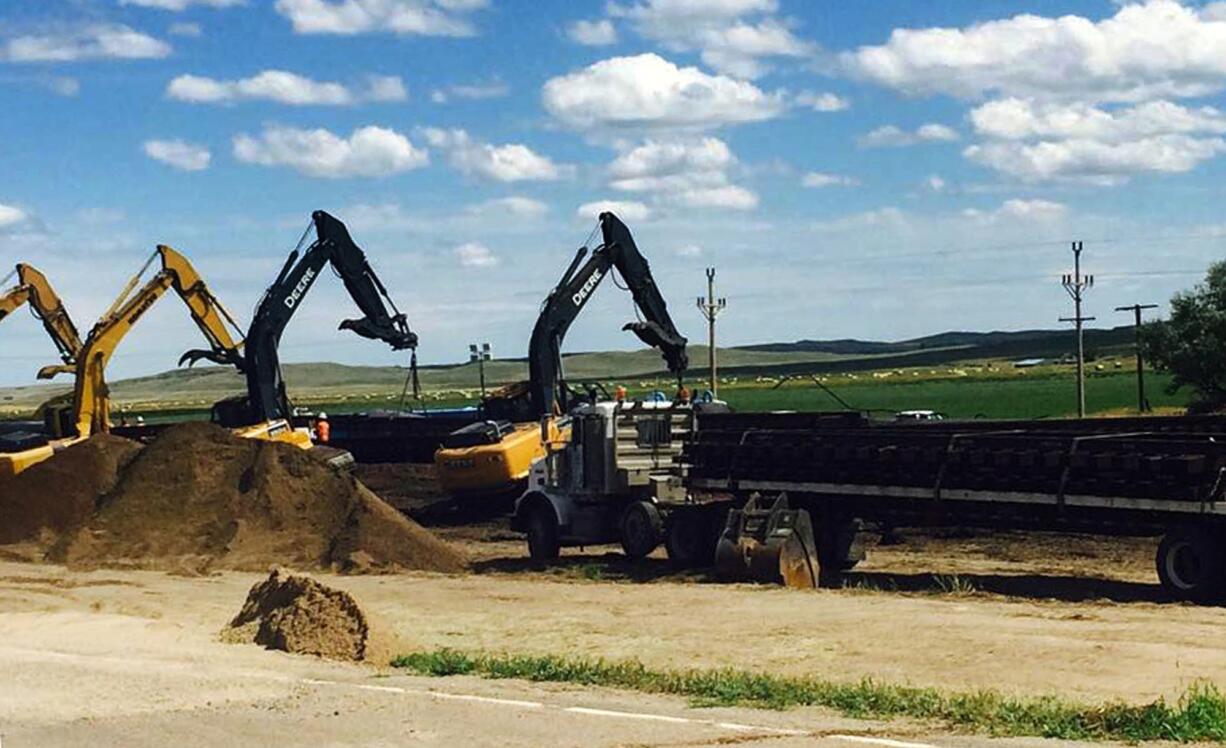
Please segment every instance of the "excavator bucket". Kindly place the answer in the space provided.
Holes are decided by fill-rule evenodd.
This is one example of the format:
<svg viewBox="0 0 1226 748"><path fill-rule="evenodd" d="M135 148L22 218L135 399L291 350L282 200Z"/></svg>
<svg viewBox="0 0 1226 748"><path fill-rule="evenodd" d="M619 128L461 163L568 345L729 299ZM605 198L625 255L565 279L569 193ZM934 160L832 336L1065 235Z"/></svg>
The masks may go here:
<svg viewBox="0 0 1226 748"><path fill-rule="evenodd" d="M716 572L722 578L729 581L750 581L799 588L816 588L819 580L819 564L814 533L809 513L803 509L790 509L786 494L781 494L770 502L756 493L742 509L730 512L727 524L719 540L716 551Z"/></svg>

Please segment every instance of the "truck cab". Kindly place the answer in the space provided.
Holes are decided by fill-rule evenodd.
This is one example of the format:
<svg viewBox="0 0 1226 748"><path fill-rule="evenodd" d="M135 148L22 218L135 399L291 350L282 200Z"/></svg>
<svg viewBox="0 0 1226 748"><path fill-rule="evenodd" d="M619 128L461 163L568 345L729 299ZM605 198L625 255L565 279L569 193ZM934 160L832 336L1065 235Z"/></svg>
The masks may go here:
<svg viewBox="0 0 1226 748"><path fill-rule="evenodd" d="M664 539L671 508L687 501L679 459L684 441L694 428L694 406L669 402L614 401L577 406L569 417L570 440L563 442L548 441L546 455L533 462L526 491L517 501L511 527L527 533L530 556L541 561L556 558L562 546L581 546L620 542L628 555L641 558L651 553Z"/></svg>

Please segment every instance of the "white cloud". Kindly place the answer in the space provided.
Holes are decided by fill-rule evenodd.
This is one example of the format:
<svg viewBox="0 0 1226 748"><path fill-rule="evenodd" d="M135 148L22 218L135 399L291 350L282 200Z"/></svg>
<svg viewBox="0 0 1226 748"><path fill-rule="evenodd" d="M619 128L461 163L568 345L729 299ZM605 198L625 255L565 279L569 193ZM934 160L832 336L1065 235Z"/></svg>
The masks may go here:
<svg viewBox="0 0 1226 748"><path fill-rule="evenodd" d="M933 192L940 192L944 191L947 185L946 181L938 175L934 174L928 176L923 182L924 187Z"/></svg>
<svg viewBox="0 0 1226 748"><path fill-rule="evenodd" d="M29 216L22 210L14 206L4 204L0 204L0 228L6 228L24 222Z"/></svg>
<svg viewBox="0 0 1226 748"><path fill-rule="evenodd" d="M990 223L1005 220L1017 222L1048 223L1059 221L1067 216L1068 210L1064 204L1042 199L1010 199L1005 201L996 209L989 211L969 209L963 211L962 216L984 223Z"/></svg>
<svg viewBox="0 0 1226 748"><path fill-rule="evenodd" d="M817 172L807 172L802 179L802 186L809 188L822 188L834 186L856 186L860 184L859 180L848 176L829 173Z"/></svg>
<svg viewBox="0 0 1226 748"><path fill-rule="evenodd" d="M399 76L391 75L369 75L366 82L365 100L375 102L403 102L408 100L409 96L407 87Z"/></svg>
<svg viewBox="0 0 1226 748"><path fill-rule="evenodd" d="M683 52L699 50L702 61L719 72L742 78L760 77L771 69L764 59L775 57L803 58L814 54L816 46L797 37L787 23L773 16L779 8L776 0L717 0L702 2L691 0L646 0L629 6L610 3L607 10L611 16L628 20L636 31L645 38L661 43L668 51Z"/></svg>
<svg viewBox="0 0 1226 748"><path fill-rule="evenodd" d="M757 207L759 203L759 198L755 193L745 188L734 185L727 185L718 187L691 189L676 195L675 200L682 205L689 207L702 208L723 208L737 210L751 210Z"/></svg>
<svg viewBox="0 0 1226 748"><path fill-rule="evenodd" d="M509 86L501 81L495 80L487 83L460 84L434 89L431 94L431 99L434 103L443 104L454 98L473 100L479 100L499 98L509 95L510 91Z"/></svg>
<svg viewBox="0 0 1226 748"><path fill-rule="evenodd" d="M747 189L731 184L728 171L737 161L726 144L718 138L707 137L694 140L660 141L650 140L618 156L609 166L610 187L619 191L652 193L660 201L677 203L689 207L721 207L746 210L758 205L757 195Z"/></svg>
<svg viewBox="0 0 1226 748"><path fill-rule="evenodd" d="M1071 179L1104 185L1119 184L1136 172L1156 172L1177 173L1189 171L1201 162L1226 152L1226 141L1220 138L1197 138L1184 135L1160 135L1119 143L1082 139L1028 143L1017 141L998 141L970 146L962 152L968 159L1026 181L1040 181L1054 179Z"/></svg>
<svg viewBox="0 0 1226 748"><path fill-rule="evenodd" d="M710 75L694 67L679 67L654 53L606 59L581 70L549 80L543 87L543 106L557 119L576 129L604 128L711 128L729 124L769 120L784 110L783 95L766 93L750 83L719 75Z"/></svg>
<svg viewBox="0 0 1226 748"><path fill-rule="evenodd" d="M587 46L605 46L615 44L618 40L617 32L611 21L607 19L597 20L579 20L569 25L566 31L568 38L579 44Z"/></svg>
<svg viewBox="0 0 1226 748"><path fill-rule="evenodd" d="M66 97L73 97L78 96L81 90L81 84L77 78L65 76L55 76L43 80L49 90L58 95Z"/></svg>
<svg viewBox="0 0 1226 748"><path fill-rule="evenodd" d="M348 35L377 32L385 32L406 35L457 37L473 36L476 32L468 16L474 11L487 6L486 0L276 0L274 7L278 13L289 19L295 32L305 34L335 34Z"/></svg>
<svg viewBox="0 0 1226 748"><path fill-rule="evenodd" d="M1166 101L1156 101L1110 111L1085 104L1037 104L1031 100L1010 98L986 103L972 110L969 117L977 133L987 137L1014 140L1037 138L1055 139L1084 138L1110 142L1123 142L1153 135L1206 133L1226 134L1226 114L1212 107L1188 108Z"/></svg>
<svg viewBox="0 0 1226 748"><path fill-rule="evenodd" d="M429 144L444 151L451 165L466 175L505 182L555 180L561 178L571 171L569 167L556 164L549 158L538 154L523 144L494 145L474 140L466 131L459 129L446 130L435 128L424 128L421 132Z"/></svg>
<svg viewBox="0 0 1226 748"><path fill-rule="evenodd" d="M56 33L16 36L4 43L0 58L12 62L66 62L97 59L154 59L167 57L172 51L171 46L162 41L121 24L91 24L74 30Z"/></svg>
<svg viewBox="0 0 1226 748"><path fill-rule="evenodd" d="M957 132L945 125L931 123L920 126L913 132L904 130L894 125L881 126L857 138L857 144L863 148L890 147L902 147L933 142L950 142L957 141L960 137Z"/></svg>
<svg viewBox="0 0 1226 748"><path fill-rule="evenodd" d="M287 166L307 176L325 178L368 177L382 177L422 167L429 163L428 151L413 145L407 137L393 130L374 126L359 127L347 138L337 135L326 129L305 130L287 127L269 126L258 136L240 134L233 139L234 156L240 161L267 166Z"/></svg>
<svg viewBox="0 0 1226 748"><path fill-rule="evenodd" d="M120 0L120 5L129 5L173 11L182 11L194 6L221 8L244 5L247 0Z"/></svg>
<svg viewBox="0 0 1226 748"><path fill-rule="evenodd" d="M685 258L695 258L700 257L705 253L701 246L694 244L688 244L677 247L674 252L677 256Z"/></svg>
<svg viewBox="0 0 1226 748"><path fill-rule="evenodd" d="M694 141L649 141L619 156L609 167L612 188L626 191L645 191L676 190L704 185L709 186L723 184L726 180L726 171L735 159L725 142L713 136Z"/></svg>
<svg viewBox="0 0 1226 748"><path fill-rule="evenodd" d="M170 25L167 32L172 35L186 37L201 37L203 34L203 30L200 24L191 22L177 22Z"/></svg>
<svg viewBox="0 0 1226 748"><path fill-rule="evenodd" d="M771 70L771 66L762 62L760 58L777 56L797 58L807 57L815 51L815 46L798 38L785 25L773 20L766 20L756 24L739 23L728 27L705 31L699 37L702 48L701 59L717 71L743 78L752 79L762 76Z"/></svg>
<svg viewBox="0 0 1226 748"><path fill-rule="evenodd" d="M489 215L508 214L528 218L541 218L549 212L549 206L544 202L534 199L521 196L511 196L502 198L492 199L468 207L468 212L478 215Z"/></svg>
<svg viewBox="0 0 1226 748"><path fill-rule="evenodd" d="M455 248L454 252L462 266L482 268L497 266L499 259L488 247L476 242L469 242Z"/></svg>
<svg viewBox="0 0 1226 748"><path fill-rule="evenodd" d="M1074 15L1052 18L1028 14L957 28L895 29L885 44L860 48L839 56L843 67L858 76L909 94L942 94L970 98L993 94L1102 101L1140 101L1158 97L1206 95L1226 87L1226 20L1217 5L1201 8L1171 0L1155 0L1121 6L1112 17L1096 21Z"/></svg>
<svg viewBox="0 0 1226 748"><path fill-rule="evenodd" d="M211 153L207 147L190 143L180 139L171 140L149 140L144 143L143 149L148 157L183 171L201 171L207 169L211 161Z"/></svg>
<svg viewBox="0 0 1226 748"><path fill-rule="evenodd" d="M808 108L820 112L833 112L844 111L850 107L850 102L845 98L829 92L817 92L805 91L797 95L793 101L795 105Z"/></svg>
<svg viewBox="0 0 1226 748"><path fill-rule="evenodd" d="M1226 114L1210 107L1191 109L1163 100L1110 110L1081 103L1055 104L1012 98L985 103L970 112L970 120L976 132L990 140L967 148L963 153L973 161L1027 181L1071 180L1110 185L1126 181L1131 175L1142 172L1186 172L1226 150Z"/></svg>
<svg viewBox="0 0 1226 748"><path fill-rule="evenodd" d="M646 221L653 215L651 209L642 202L631 201L601 200L583 204L577 209L576 214L579 218L595 220L603 212L612 212L624 221Z"/></svg>
<svg viewBox="0 0 1226 748"><path fill-rule="evenodd" d="M194 103L230 103L243 100L267 100L290 105L350 105L362 101L405 101L407 92L399 76L372 76L364 90L355 90L340 83L315 81L290 72L279 70L267 70L248 78L236 80L221 80L191 75L182 75L170 81L165 94L172 99Z"/></svg>

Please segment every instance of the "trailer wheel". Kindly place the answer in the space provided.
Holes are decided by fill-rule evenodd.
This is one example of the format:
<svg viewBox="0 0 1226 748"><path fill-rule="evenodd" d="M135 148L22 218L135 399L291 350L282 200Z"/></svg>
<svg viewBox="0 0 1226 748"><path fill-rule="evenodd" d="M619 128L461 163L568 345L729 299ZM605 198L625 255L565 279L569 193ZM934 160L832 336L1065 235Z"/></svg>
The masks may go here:
<svg viewBox="0 0 1226 748"><path fill-rule="evenodd" d="M629 505L623 513L620 524L622 548L628 557L635 559L645 558L660 545L663 522L656 506L646 501L639 501Z"/></svg>
<svg viewBox="0 0 1226 748"><path fill-rule="evenodd" d="M705 512L680 509L674 511L671 516L666 537L666 548L670 561L679 568L687 569L713 565L718 537L714 530L712 518Z"/></svg>
<svg viewBox="0 0 1226 748"><path fill-rule="evenodd" d="M560 553L559 528L555 513L547 504L539 503L529 509L525 522L530 557L536 561L551 561L557 559Z"/></svg>
<svg viewBox="0 0 1226 748"><path fill-rule="evenodd" d="M1179 599L1201 603L1213 601L1221 598L1226 590L1226 552L1218 535L1203 528L1185 528L1173 528L1165 534L1159 546L1156 557L1157 571L1163 587Z"/></svg>

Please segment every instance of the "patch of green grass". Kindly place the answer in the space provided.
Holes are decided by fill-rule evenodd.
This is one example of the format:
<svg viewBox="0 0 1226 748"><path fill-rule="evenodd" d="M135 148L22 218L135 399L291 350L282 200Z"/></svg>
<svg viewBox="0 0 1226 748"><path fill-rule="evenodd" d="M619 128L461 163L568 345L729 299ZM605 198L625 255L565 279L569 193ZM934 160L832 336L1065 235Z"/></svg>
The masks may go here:
<svg viewBox="0 0 1226 748"><path fill-rule="evenodd" d="M920 378L908 382L909 375L876 381L864 372L857 381L842 376L827 382L827 387L856 409L893 412L910 409L931 409L955 418L983 418L1022 419L1071 416L1076 412L1074 377L1063 372L1018 374L1010 372L1005 376L969 376L962 378ZM842 408L832 397L810 382L802 379L775 388L768 385L742 385L721 387L720 396L736 409L743 411L794 410L837 410ZM1093 415L1136 408L1136 375L1123 371L1087 377L1087 411ZM1149 373L1146 380L1148 397L1155 408L1187 407L1189 393L1168 394L1169 374Z"/></svg>
<svg viewBox="0 0 1226 748"><path fill-rule="evenodd" d="M945 594L963 596L972 594L977 591L973 583L969 580L958 575L937 574L932 576L938 589Z"/></svg>
<svg viewBox="0 0 1226 748"><path fill-rule="evenodd" d="M601 564L589 563L580 566L578 570L580 575L585 579L591 581L599 581L603 579L605 570Z"/></svg>
<svg viewBox="0 0 1226 748"><path fill-rule="evenodd" d="M391 664L422 675L441 676L469 674L496 679L507 678L604 686L644 692L685 696L699 706L736 706L772 709L806 706L828 707L855 719L911 718L937 722L948 728L996 736L1135 741L1157 740L1226 742L1226 697L1212 684L1193 685L1174 705L1160 700L1141 706L1117 702L1099 705L1078 704L1057 697L1019 698L988 690L959 693L883 683L869 679L846 683L810 677L788 677L731 669L709 670L653 670L637 661L498 654L472 654L446 649L402 655Z"/></svg>

